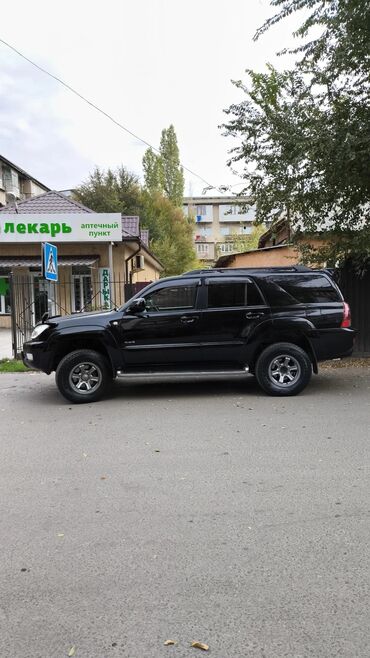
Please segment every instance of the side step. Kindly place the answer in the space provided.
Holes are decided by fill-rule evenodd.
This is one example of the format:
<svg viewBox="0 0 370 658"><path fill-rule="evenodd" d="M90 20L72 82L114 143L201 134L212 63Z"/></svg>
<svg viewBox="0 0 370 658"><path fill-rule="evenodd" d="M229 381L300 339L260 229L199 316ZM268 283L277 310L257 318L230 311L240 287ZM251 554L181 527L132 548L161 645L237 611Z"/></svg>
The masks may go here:
<svg viewBox="0 0 370 658"><path fill-rule="evenodd" d="M184 379L188 378L221 376L226 377L230 376L233 377L245 377L249 372L249 368L247 367L241 370L224 370L180 371L157 371L135 372L131 372L117 371L117 378L129 380L134 379L159 378Z"/></svg>

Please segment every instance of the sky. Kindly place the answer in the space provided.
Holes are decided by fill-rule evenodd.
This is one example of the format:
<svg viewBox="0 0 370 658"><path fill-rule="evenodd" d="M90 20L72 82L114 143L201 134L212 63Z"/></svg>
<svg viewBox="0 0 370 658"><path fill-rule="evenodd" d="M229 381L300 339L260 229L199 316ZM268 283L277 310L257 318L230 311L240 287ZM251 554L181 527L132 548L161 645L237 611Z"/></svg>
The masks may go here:
<svg viewBox="0 0 370 658"><path fill-rule="evenodd" d="M297 24L297 16L277 25L258 41L252 41L255 31L273 11L268 0L136 0L132 3L125 0L65 0L53 12L54 3L44 0L17 0L17 4L4 2L1 8L0 36L38 64L63 80L147 142L158 148L162 129L173 123L177 134L181 161L213 186L232 185L234 194L242 188L241 180L227 168L228 149L238 144L235 140L223 137L219 126L226 118L222 110L243 99L243 93L232 85L231 80L246 79L245 70L249 68L263 71L267 61L281 68L288 63L274 53L293 42L292 33ZM123 165L141 177L143 156L146 146L116 126L81 100L0 43L0 153L52 189L71 189L83 182L96 165L105 168ZM204 182L186 172L185 195L200 195L205 187Z"/></svg>

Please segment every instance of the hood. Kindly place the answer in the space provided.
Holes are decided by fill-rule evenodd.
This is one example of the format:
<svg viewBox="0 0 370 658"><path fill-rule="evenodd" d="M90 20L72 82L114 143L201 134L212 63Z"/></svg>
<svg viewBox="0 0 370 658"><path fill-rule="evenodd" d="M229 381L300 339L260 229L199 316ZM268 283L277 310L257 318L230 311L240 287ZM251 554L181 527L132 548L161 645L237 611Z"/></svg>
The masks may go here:
<svg viewBox="0 0 370 658"><path fill-rule="evenodd" d="M103 326L117 318L118 312L116 311L92 311L90 312L76 313L72 315L58 316L52 316L47 319L46 323L61 327L73 325L90 324L99 324Z"/></svg>

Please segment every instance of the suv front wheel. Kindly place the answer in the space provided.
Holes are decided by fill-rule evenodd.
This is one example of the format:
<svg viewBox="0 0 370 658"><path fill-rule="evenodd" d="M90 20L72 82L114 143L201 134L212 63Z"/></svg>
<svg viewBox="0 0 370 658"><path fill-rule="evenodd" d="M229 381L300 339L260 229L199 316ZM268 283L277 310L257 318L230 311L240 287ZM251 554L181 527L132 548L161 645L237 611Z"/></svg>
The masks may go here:
<svg viewBox="0 0 370 658"><path fill-rule="evenodd" d="M93 350L76 350L66 355L60 362L56 371L56 382L60 392L67 400L76 403L81 403L94 402L100 399L106 391L112 378L111 378L106 360L103 355Z"/></svg>
<svg viewBox="0 0 370 658"><path fill-rule="evenodd" d="M258 382L262 389L270 395L277 396L292 396L301 392L307 385L311 379L312 371L311 359L303 349L293 344L281 342L268 346L261 354L258 359L255 370L255 374Z"/></svg>

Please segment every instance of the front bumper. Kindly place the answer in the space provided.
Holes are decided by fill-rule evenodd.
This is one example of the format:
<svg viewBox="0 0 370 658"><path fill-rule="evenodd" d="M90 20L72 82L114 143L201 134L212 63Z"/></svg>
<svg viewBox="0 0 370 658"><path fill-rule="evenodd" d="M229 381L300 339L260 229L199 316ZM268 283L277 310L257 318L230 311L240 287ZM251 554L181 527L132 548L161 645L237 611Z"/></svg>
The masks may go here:
<svg viewBox="0 0 370 658"><path fill-rule="evenodd" d="M40 370L48 374L52 371L53 361L53 355L47 348L47 343L44 341L28 341L23 344L22 359L25 366L31 369Z"/></svg>

